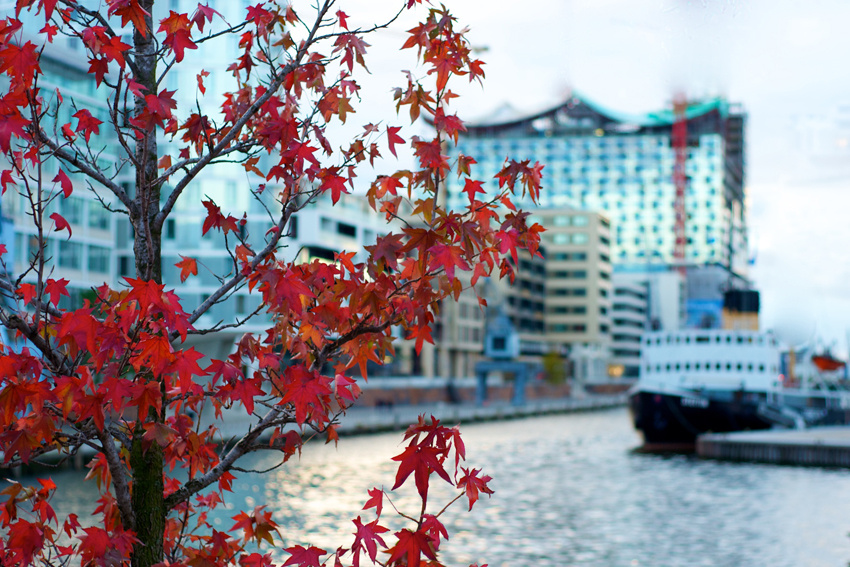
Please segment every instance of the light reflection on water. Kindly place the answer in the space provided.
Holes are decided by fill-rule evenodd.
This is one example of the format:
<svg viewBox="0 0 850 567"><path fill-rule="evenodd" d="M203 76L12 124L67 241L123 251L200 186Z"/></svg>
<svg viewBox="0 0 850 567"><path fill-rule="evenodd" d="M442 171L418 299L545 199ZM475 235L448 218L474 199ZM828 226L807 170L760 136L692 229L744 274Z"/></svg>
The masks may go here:
<svg viewBox="0 0 850 567"><path fill-rule="evenodd" d="M446 514L451 540L445 544L441 559L451 566L487 561L492 567L713 565L834 566L850 562L850 515L850 471L702 461L690 457L642 455L630 451L640 443L624 410L467 425L462 428L470 464L493 476L494 497L480 501L471 514L460 504ZM321 445L307 446L300 460L266 475L245 475L234 483L235 495L229 500L240 508L268 504L281 526L285 545L310 544L328 548L351 544L352 518L361 515L371 521L374 513L361 511L369 487L393 484L395 469L389 458L401 450L401 433L344 438L337 449ZM56 507L85 514L94 498L93 486L65 490ZM399 508L415 513L416 501L410 492L393 498ZM214 516L217 529L230 530L233 508ZM64 487L81 484L81 475L68 472L56 479ZM441 506L452 494L434 485L430 499ZM251 457L257 469L273 464L270 454Z"/></svg>

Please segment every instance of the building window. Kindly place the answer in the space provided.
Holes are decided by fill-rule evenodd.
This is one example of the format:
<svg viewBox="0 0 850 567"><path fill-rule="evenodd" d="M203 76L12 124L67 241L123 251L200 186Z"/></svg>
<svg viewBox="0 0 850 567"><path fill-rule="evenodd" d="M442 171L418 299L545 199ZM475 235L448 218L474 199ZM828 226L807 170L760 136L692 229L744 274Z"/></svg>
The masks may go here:
<svg viewBox="0 0 850 567"><path fill-rule="evenodd" d="M342 235L354 238L356 235L356 227L352 225L340 222L337 222L337 232Z"/></svg>
<svg viewBox="0 0 850 567"><path fill-rule="evenodd" d="M82 245L74 242L60 241L59 244L59 254L58 263L60 267L78 270L81 268Z"/></svg>
<svg viewBox="0 0 850 567"><path fill-rule="evenodd" d="M69 224L81 224L82 220L83 205L83 201L76 197L69 197L61 201L61 207L60 205L61 214Z"/></svg>
<svg viewBox="0 0 850 567"><path fill-rule="evenodd" d="M88 225L91 228L102 230L108 230L110 226L110 213L99 203L93 202L89 204Z"/></svg>
<svg viewBox="0 0 850 567"><path fill-rule="evenodd" d="M174 240L176 237L176 223L175 219L167 219L165 227L165 238L168 240Z"/></svg>
<svg viewBox="0 0 850 567"><path fill-rule="evenodd" d="M131 258L126 256L122 256L119 260L119 275L122 277L128 277L134 274L133 264L132 266Z"/></svg>
<svg viewBox="0 0 850 567"><path fill-rule="evenodd" d="M90 246L88 253L88 270L91 272L103 273L104 274L109 272L110 256L110 249L108 248L96 246Z"/></svg>

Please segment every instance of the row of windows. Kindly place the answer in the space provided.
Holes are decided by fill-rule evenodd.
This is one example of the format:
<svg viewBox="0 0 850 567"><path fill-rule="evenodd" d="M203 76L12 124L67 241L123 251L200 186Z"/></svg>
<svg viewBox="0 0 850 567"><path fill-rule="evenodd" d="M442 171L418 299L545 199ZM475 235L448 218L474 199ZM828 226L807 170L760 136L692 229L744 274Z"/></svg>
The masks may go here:
<svg viewBox="0 0 850 567"><path fill-rule="evenodd" d="M750 363L745 364L740 362L736 363L726 362L727 363L716 362L694 363L687 362L683 363L668 363L663 365L659 364L654 365L648 364L644 367L648 373L654 371L658 373L665 371L668 372L678 372L682 370L689 371L692 369L696 371L724 371L731 371L734 369L737 371L758 372L763 373L766 369L766 365L762 363L758 364ZM771 373L777 373L777 365L771 365L770 368Z"/></svg>
<svg viewBox="0 0 850 567"><path fill-rule="evenodd" d="M558 233L554 234L544 233L544 238L552 243L556 245L566 245L570 244L581 245L587 244L589 240L588 234L584 233L576 233L572 234L564 233Z"/></svg>
<svg viewBox="0 0 850 567"><path fill-rule="evenodd" d="M547 331L555 333L560 332L574 332L578 333L586 331L586 325L582 324L554 324L547 327Z"/></svg>
<svg viewBox="0 0 850 567"><path fill-rule="evenodd" d="M110 264L111 248L94 245L83 245L82 243L48 239L45 243L45 258L55 258L59 267L75 270L82 270L84 265L89 272L94 272L107 275L110 271ZM32 262L39 250L39 239L34 235L15 234L16 248L19 260L22 264Z"/></svg>
<svg viewBox="0 0 850 567"><path fill-rule="evenodd" d="M625 304L614 303L613 308L614 312L631 312L637 314L642 315L646 313L645 309L641 307Z"/></svg>
<svg viewBox="0 0 850 567"><path fill-rule="evenodd" d="M695 335L692 341L697 344L707 344L714 343L719 344L723 343L730 344L754 344L763 345L766 339L762 336L747 336L717 335L713 337L705 335ZM649 337L645 339L644 344L648 345L675 344L691 344L692 338L690 335L683 336ZM775 338L770 338L770 346L777 346Z"/></svg>
<svg viewBox="0 0 850 567"><path fill-rule="evenodd" d="M553 296L562 297L568 296L577 297L583 297L587 295L587 290L584 288L563 288L561 289L551 289L549 293Z"/></svg>
<svg viewBox="0 0 850 567"><path fill-rule="evenodd" d="M581 315L586 314L587 310L586 306L556 306L548 308L548 312L554 314L558 314Z"/></svg>
<svg viewBox="0 0 850 567"><path fill-rule="evenodd" d="M587 261L587 252L558 252L550 254L543 254L548 258L554 261Z"/></svg>
<svg viewBox="0 0 850 567"><path fill-rule="evenodd" d="M625 155L623 151L634 152L647 151L672 156L671 141L670 136L649 136L645 135L629 136L608 135L610 136L575 136L543 139L530 137L474 140L462 141L457 148L461 151L482 151L490 149L494 151L513 150L549 151L569 149L574 151L581 149L587 151L620 150L619 155ZM698 145L704 149L697 150L693 149L688 151L689 157L696 157L701 154L715 154L720 148L718 134L699 137Z"/></svg>
<svg viewBox="0 0 850 567"><path fill-rule="evenodd" d="M643 246L652 244L652 240L649 238L635 237L633 241L634 246ZM661 237L657 237L654 244L658 246L673 245L672 239L666 239ZM712 236L706 236L703 242L707 245L712 245L717 243L717 239ZM630 243L622 238L617 238L615 243L619 246L627 245ZM687 244L691 245L699 241L694 239L693 237L687 237Z"/></svg>
<svg viewBox="0 0 850 567"><path fill-rule="evenodd" d="M633 226L623 226L621 225L616 227L617 238L622 239L622 233L637 231L643 235L647 232L647 227L653 233L657 234L662 231L666 233L672 229L672 226L659 227L657 224L649 227L643 225ZM712 224L702 225L692 222L688 222L685 228L694 234L703 231L710 235L715 232L716 227ZM724 228L720 227L717 231L723 236L726 232ZM690 220L692 215L688 215Z"/></svg>
<svg viewBox="0 0 850 567"><path fill-rule="evenodd" d="M587 278L587 270L562 270L560 271L554 271L548 272L548 278L562 278L583 279Z"/></svg>
<svg viewBox="0 0 850 567"><path fill-rule="evenodd" d="M566 226L587 226L589 223L588 217L584 215L558 215L553 218L552 223L555 226L561 227Z"/></svg>

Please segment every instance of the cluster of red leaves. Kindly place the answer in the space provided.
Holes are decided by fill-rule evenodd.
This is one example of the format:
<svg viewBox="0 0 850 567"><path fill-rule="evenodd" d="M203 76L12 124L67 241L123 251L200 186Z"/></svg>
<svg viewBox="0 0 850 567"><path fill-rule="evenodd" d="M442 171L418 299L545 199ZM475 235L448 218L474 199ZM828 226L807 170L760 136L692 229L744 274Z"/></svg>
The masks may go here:
<svg viewBox="0 0 850 567"><path fill-rule="evenodd" d="M62 30L76 35L85 49L93 81L112 91L112 101L136 99L127 116L109 127L139 145L158 136L171 137L177 155L152 156L161 173L151 187L174 183L175 199L203 164L243 154L242 165L281 205L281 221L265 235L273 244L286 232L292 213L325 193L335 203L351 189L358 165L377 160L384 143L391 154L408 142L419 168L379 177L366 193L370 205L389 220L406 219L402 230L379 237L362 262L351 252L338 252L334 262L295 263L249 246L247 220L208 199L202 233L219 232L231 248L236 285L244 283L259 296L272 323L263 334L245 334L228 357L201 364L202 354L185 344L204 308L187 314L175 292L149 278L128 278L120 291L101 286L81 309L60 310L69 281L45 277L14 286L19 309L9 323L29 345L0 353L0 452L4 464L25 464L49 451L72 452L89 445L99 449L88 476L102 491L94 512L100 525L82 529L73 515L60 524L48 502L54 486L46 480L40 488L8 487L0 514L0 565L28 565L54 552L79 557L83 565L126 563L137 548L147 545L132 528L133 450L162 456L165 509L164 552L172 565L272 565L272 558L250 546L275 543L277 528L269 509L238 512L230 533L216 531L207 518L230 491L236 459L256 449L276 450L284 461L297 454L306 437L314 433L335 441L337 417L358 399L359 387L349 375L394 354L393 329L401 329L417 350L433 340L431 330L442 301L457 297L483 276L512 276L518 248L537 252L539 227L529 227L509 196L520 191L536 199L541 180L541 165L509 161L497 176L499 193L491 199L472 175L473 159L465 156L451 164L444 145L465 130L462 120L449 111L451 77L483 78L482 63L472 58L468 43L445 8L429 9L426 21L411 30L403 48L416 49L434 89L407 73L407 86L394 92L397 110L407 106L412 121L424 114L437 131L432 139L402 138L400 126L369 124L342 149L338 163L324 129L334 118L346 122L359 89L351 74L364 65L367 45L361 32L348 30L347 15L339 11L324 55L307 39L292 38L301 23L291 7L264 1L248 8L245 20L227 29L238 36L239 56L229 68L238 88L224 95L220 115L215 120L198 108L180 118L174 93L134 75L134 49L103 22L131 26L142 39L156 36L157 56L176 65L202 44L205 25L224 18L201 3L193 14L172 12L155 26L139 0L106 0L106 13L75 28L61 25L81 21L73 1L17 0L17 10L30 9L44 14L46 42ZM471 508L482 494L491 494L488 475L461 466L466 452L457 429L421 419L406 433L393 491L412 478L423 507L410 527L393 532L379 523L386 492L372 489L366 509L376 508L376 520L366 523L358 516L353 546L332 553L313 547L289 546L285 565L341 567L345 560L358 567L364 556L383 565L439 565L437 554L448 533L438 513L428 513L429 484L436 477L456 488ZM56 124L57 140L50 138L39 121L50 112L38 87L40 47L21 40L21 23L16 17L0 22L0 70L9 80L0 100L0 148L13 168L2 172L2 186L27 187L48 145L84 161L104 124L87 109L78 109L69 124ZM221 419L226 410L246 412L255 421L228 453L220 453L216 426L200 429L202 413ZM455 212L440 207L446 177L454 170L463 182L470 206ZM39 214L51 200L70 197L72 180L60 169L43 201L33 207ZM181 256L180 281L198 274L198 260ZM67 220L53 212L54 228L72 233ZM315 29L326 29L329 16L321 11ZM225 286L209 302L220 300L233 288ZM204 94L204 70L197 75L199 93Z"/></svg>

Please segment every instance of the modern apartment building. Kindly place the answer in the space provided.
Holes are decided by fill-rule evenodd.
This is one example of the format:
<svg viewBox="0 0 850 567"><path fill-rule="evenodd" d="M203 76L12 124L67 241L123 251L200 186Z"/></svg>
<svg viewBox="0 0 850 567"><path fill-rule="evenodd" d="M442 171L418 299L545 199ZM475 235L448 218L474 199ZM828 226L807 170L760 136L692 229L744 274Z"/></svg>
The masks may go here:
<svg viewBox="0 0 850 567"><path fill-rule="evenodd" d="M88 180L73 174L67 166L61 166L72 182L73 192L68 198L54 197L43 213L44 259L51 278L68 280L69 297L63 298L62 305L80 305L84 296L93 288L115 279L116 261L114 254L117 215L109 213L104 206L114 203L110 192L96 184L90 190ZM84 59L60 45L46 45L39 64L43 72L39 82L45 102L55 106L58 91L64 100L56 119L62 123L71 122L72 100L85 105L95 117L105 121L107 113L106 102L98 98L97 88ZM1 199L2 215L6 220L2 237L9 251L4 257L6 269L15 274L23 274L34 261L40 242L26 186L9 185ZM91 134L92 146L105 148L99 157L99 164L109 169L117 160L109 129L102 128L99 134ZM59 173L60 165L56 159L44 161L41 168L42 190L61 194L58 183L51 182ZM69 224L75 238L69 242L66 231L57 232L48 216L58 212ZM36 275L31 272L23 281L31 281Z"/></svg>

